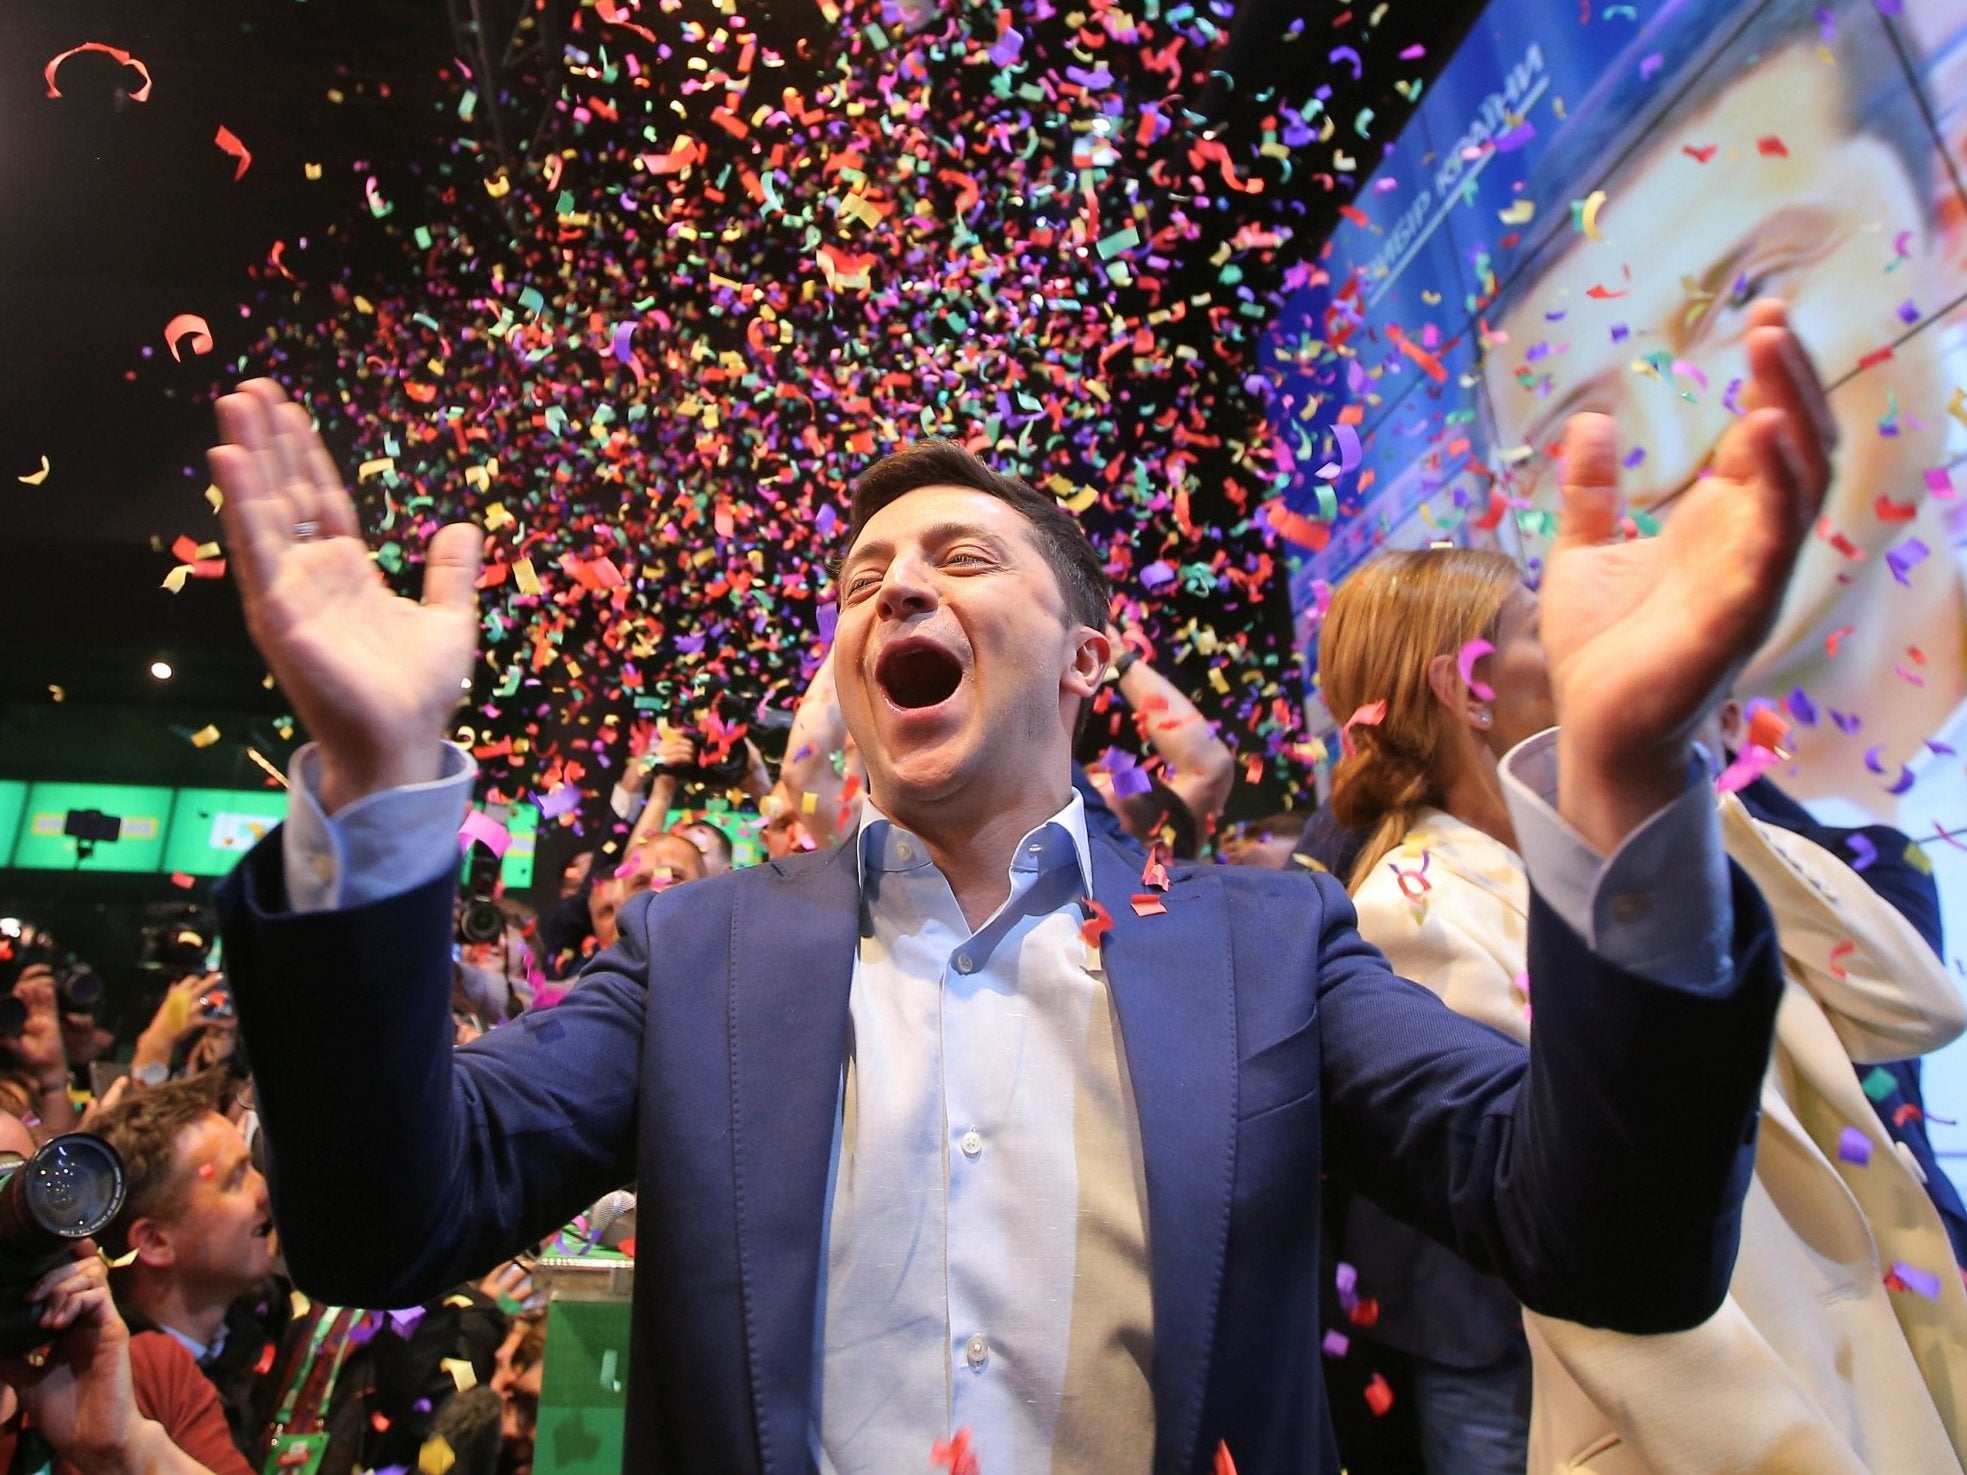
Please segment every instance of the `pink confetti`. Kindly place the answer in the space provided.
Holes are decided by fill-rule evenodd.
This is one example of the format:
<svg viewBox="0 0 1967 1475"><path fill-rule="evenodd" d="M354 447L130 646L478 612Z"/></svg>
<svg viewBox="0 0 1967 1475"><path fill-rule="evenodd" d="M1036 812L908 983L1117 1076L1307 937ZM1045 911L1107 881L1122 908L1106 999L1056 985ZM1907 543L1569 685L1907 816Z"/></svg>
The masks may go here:
<svg viewBox="0 0 1967 1475"><path fill-rule="evenodd" d="M1478 638L1468 642L1461 647L1457 657L1457 669L1463 684L1478 700L1491 701L1495 698L1494 689L1488 684L1477 679L1472 672L1476 661L1495 652L1495 646L1486 639Z"/></svg>

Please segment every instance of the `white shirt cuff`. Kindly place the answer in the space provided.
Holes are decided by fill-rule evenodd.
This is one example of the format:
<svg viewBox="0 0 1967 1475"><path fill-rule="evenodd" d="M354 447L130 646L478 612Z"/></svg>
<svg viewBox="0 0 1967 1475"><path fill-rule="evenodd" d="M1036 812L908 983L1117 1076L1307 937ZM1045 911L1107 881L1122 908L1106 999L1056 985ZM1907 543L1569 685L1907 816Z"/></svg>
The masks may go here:
<svg viewBox="0 0 1967 1475"><path fill-rule="evenodd" d="M1720 986L1733 974L1730 950L1734 922L1727 866L1712 789L1710 760L1702 748L1691 746L1686 786L1680 795L1630 834L1609 860L1599 855L1557 812L1557 730L1553 728L1523 741L1505 755L1501 765L1504 792L1526 871L1539 895L1594 953L1628 972L1658 983L1695 990Z"/></svg>
<svg viewBox="0 0 1967 1475"><path fill-rule="evenodd" d="M288 908L299 914L353 908L415 889L461 861L457 834L469 804L477 773L475 762L461 748L445 743L441 775L434 780L367 795L330 818L319 803L320 763L318 744L310 743L298 750L291 765L288 814L282 833Z"/></svg>

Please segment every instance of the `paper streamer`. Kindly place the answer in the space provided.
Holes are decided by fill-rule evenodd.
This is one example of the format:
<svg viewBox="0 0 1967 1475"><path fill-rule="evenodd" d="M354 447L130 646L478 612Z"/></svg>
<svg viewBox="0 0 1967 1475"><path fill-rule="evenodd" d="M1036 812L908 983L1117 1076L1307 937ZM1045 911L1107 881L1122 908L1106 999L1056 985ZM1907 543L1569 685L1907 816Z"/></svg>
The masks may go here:
<svg viewBox="0 0 1967 1475"><path fill-rule="evenodd" d="M1479 699L1485 701L1495 700L1495 693L1492 687L1476 678L1473 673L1474 663L1485 656L1494 654L1495 648L1491 642L1485 639L1478 638L1468 642L1461 647L1457 657L1457 669L1463 684Z"/></svg>

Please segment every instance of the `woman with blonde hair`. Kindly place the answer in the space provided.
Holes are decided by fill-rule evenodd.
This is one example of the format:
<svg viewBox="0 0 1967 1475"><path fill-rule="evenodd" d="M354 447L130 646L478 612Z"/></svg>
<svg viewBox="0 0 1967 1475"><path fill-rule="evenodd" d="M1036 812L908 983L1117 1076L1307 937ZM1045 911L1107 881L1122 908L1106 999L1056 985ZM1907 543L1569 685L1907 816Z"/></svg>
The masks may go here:
<svg viewBox="0 0 1967 1475"><path fill-rule="evenodd" d="M1818 840L1752 816L1739 793L1718 797L1725 851L1760 889L1774 917L1786 981L1730 1295L1711 1319L1690 1331L1636 1338L1524 1314L1534 1379L1527 1469L1607 1475L1811 1475L1959 1471L1967 1417L1967 1300L1940 1217L1909 1158L1896 1151L1853 1069L1937 1049L1967 1027L1967 1010L1939 958L1911 924ZM1339 821L1370 833L1349 879L1362 935L1385 951L1396 972L1438 993L1453 1009L1529 1042L1532 1000L1524 992L1530 888L1503 799L1500 757L1551 724L1552 706L1534 598L1506 558L1453 549L1383 555L1337 590L1320 637L1320 668L1328 707L1350 728L1330 801ZM1417 1357L1416 1395L1431 1471L1481 1469L1467 1457L1486 1442L1523 1343L1512 1331L1501 1287L1400 1225L1354 1221L1348 1243L1363 1294L1381 1297L1380 1335ZM1616 895L1593 904L1600 941L1644 901ZM1719 752L1718 723L1703 736Z"/></svg>
<svg viewBox="0 0 1967 1475"><path fill-rule="evenodd" d="M1451 843L1466 828L1500 854L1484 857L1483 885L1521 891L1525 908L1510 912L1500 949L1519 957L1509 976L1521 975L1527 936L1527 888L1496 766L1513 743L1550 724L1550 707L1536 632L1536 605L1514 563L1502 554L1461 549L1385 553L1356 570L1337 589L1325 619L1319 651L1320 678L1328 707L1345 727L1346 752L1334 776L1330 806L1338 824L1365 837L1346 883L1355 891L1417 845L1446 842L1458 857L1478 847ZM1359 1294L1379 1302L1379 1320L1361 1337L1406 1355L1412 1366L1412 1399L1427 1475L1523 1475L1528 1457L1531 1368L1518 1305L1502 1283L1362 1199L1353 1201L1340 1254L1357 1272ZM1522 1037L1496 1014L1520 1009L1510 992L1460 985L1472 962L1461 939L1440 934L1421 945L1383 925L1381 915L1358 898L1361 935L1386 951L1396 972L1430 987L1458 1011ZM1532 698L1505 703L1506 719L1498 726L1494 709L1458 711L1459 660L1473 641L1495 647L1493 676ZM1395 899L1421 894L1438 862L1430 856L1389 877Z"/></svg>

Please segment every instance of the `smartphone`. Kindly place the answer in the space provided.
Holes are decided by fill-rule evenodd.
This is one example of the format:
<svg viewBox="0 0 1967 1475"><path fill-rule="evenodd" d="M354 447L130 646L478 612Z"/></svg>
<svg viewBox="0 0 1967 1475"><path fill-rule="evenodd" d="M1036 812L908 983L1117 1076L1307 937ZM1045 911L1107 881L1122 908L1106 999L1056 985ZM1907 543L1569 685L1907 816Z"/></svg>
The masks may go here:
<svg viewBox="0 0 1967 1475"><path fill-rule="evenodd" d="M103 1097L114 1082L128 1075L130 1067L128 1063L96 1061L89 1065L92 1096L98 1099Z"/></svg>

